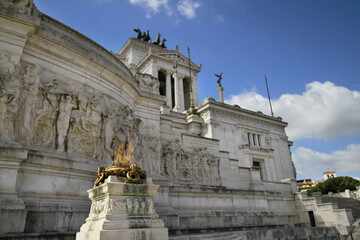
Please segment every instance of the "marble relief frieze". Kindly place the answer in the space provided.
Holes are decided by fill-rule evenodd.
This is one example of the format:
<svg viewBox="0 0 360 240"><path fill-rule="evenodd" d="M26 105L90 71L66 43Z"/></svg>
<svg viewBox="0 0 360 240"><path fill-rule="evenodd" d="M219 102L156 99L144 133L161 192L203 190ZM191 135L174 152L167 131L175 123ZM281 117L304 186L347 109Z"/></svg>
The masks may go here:
<svg viewBox="0 0 360 240"><path fill-rule="evenodd" d="M221 185L220 175L219 168L219 164L220 158L211 154L209 154L206 147L193 149L191 152L177 147L173 148L168 146L163 146L162 150L161 163L162 175L163 175L171 179L172 182L188 183L204 185Z"/></svg>
<svg viewBox="0 0 360 240"><path fill-rule="evenodd" d="M44 70L40 66L26 63L16 65L11 62L9 53L2 51L0 55L0 78L0 137L2 142L15 142L31 148L49 149L59 153L99 159L106 159L110 161L111 155L121 142L129 141L129 133L136 138L141 120L135 117L134 111L128 106L121 103L107 95L86 85L73 87L76 85L69 86L63 81L55 79L46 79L43 74Z"/></svg>

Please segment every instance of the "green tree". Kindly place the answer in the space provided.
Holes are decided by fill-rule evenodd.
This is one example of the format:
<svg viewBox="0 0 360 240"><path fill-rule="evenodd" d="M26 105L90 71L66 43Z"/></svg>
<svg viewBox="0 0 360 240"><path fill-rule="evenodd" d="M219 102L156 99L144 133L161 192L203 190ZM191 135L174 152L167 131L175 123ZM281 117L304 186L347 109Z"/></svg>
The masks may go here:
<svg viewBox="0 0 360 240"><path fill-rule="evenodd" d="M339 177L327 179L326 181L322 182L311 188L307 190L307 193L310 194L314 192L321 192L322 194L326 194L330 192L336 193L343 192L347 189L352 190L356 190L356 186L360 186L360 181L357 180L353 178L349 177L345 176L347 177Z"/></svg>

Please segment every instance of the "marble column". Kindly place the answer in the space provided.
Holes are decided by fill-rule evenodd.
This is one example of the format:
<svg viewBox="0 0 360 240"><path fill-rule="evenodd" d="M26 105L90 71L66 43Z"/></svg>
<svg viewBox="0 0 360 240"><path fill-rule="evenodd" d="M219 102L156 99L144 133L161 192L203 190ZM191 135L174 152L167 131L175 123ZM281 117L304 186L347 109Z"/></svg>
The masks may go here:
<svg viewBox="0 0 360 240"><path fill-rule="evenodd" d="M179 104L180 100L179 99L179 93L178 95L179 87L179 80L177 72L173 73L174 82L174 86L175 100L175 105L173 109L174 111L178 111L180 107Z"/></svg>
<svg viewBox="0 0 360 240"><path fill-rule="evenodd" d="M173 75L174 79L175 95L175 105L173 109L175 111L181 112L184 111L184 102L183 83L183 75L179 75L176 71Z"/></svg>
<svg viewBox="0 0 360 240"><path fill-rule="evenodd" d="M219 101L222 103L224 103L223 92L224 88L220 86L217 88L217 89L219 93Z"/></svg>
<svg viewBox="0 0 360 240"><path fill-rule="evenodd" d="M172 91L171 82L171 75L168 71L166 77L166 97L167 107L168 105L171 109L172 107L172 93L171 89Z"/></svg>
<svg viewBox="0 0 360 240"><path fill-rule="evenodd" d="M179 86L178 91L179 97L179 103L180 109L178 110L183 111L185 110L184 93L183 85L184 79L184 75L180 75L180 73L178 77L180 79L178 80Z"/></svg>
<svg viewBox="0 0 360 240"><path fill-rule="evenodd" d="M197 77L196 75L192 77L192 84L193 96L194 104L195 106L199 105L198 89L197 84Z"/></svg>

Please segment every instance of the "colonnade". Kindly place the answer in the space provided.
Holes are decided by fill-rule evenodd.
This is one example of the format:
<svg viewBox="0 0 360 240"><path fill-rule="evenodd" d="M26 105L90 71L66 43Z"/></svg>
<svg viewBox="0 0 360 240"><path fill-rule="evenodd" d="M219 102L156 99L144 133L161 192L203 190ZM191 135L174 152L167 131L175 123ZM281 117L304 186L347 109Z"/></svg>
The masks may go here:
<svg viewBox="0 0 360 240"><path fill-rule="evenodd" d="M163 71L166 77L166 104L175 111L180 112L181 112L185 110L185 105L184 86L184 80L187 76L183 74L181 74L177 72ZM174 104L173 106L173 101L172 82L171 77L173 77L174 81L174 95L175 93L174 100ZM193 84L193 89L194 87L194 81Z"/></svg>

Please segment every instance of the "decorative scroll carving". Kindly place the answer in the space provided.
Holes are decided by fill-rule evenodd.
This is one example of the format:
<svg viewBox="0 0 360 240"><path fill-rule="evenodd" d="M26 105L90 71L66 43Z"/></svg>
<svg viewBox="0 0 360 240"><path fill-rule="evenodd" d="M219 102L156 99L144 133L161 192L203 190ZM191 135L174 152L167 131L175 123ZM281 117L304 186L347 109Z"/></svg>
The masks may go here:
<svg viewBox="0 0 360 240"><path fill-rule="evenodd" d="M162 174L169 177L172 181L185 182L191 182L196 184L215 185L220 185L221 183L219 171L219 158L206 152L207 148L198 148L193 151L195 152L186 152L182 149L169 147L170 146L164 146L162 150L161 164L162 170Z"/></svg>

